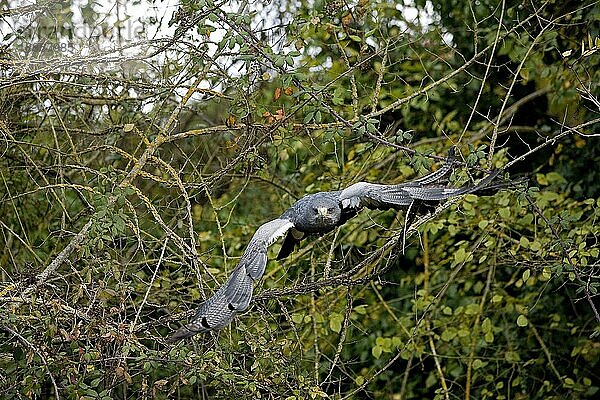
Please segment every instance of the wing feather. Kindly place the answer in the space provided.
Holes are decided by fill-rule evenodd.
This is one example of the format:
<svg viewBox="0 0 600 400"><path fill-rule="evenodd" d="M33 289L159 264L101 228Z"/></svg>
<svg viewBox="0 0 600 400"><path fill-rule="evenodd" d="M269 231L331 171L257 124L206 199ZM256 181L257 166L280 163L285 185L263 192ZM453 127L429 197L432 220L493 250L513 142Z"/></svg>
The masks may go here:
<svg viewBox="0 0 600 400"><path fill-rule="evenodd" d="M404 190L409 193L410 197L416 200L431 201L438 201L470 193L477 194L478 191L485 189L488 184L498 175L498 170L489 174L480 181L477 185L471 186L465 186L457 188L447 187L434 187L430 186L426 187L405 187Z"/></svg>
<svg viewBox="0 0 600 400"><path fill-rule="evenodd" d="M195 315L190 322L175 332L168 340L172 342L190 337L197 333L221 328L229 324L236 314L248 308L252 297L254 282L261 277L264 273L267 262L267 253L268 247L295 225L289 220L280 218L266 223L257 229L234 271L222 287L210 298L199 306Z"/></svg>
<svg viewBox="0 0 600 400"><path fill-rule="evenodd" d="M340 195L341 204L344 209L359 209L363 207L385 209L409 206L416 200L434 202L469 193L484 193L490 182L497 176L497 172L490 173L475 186L465 186L457 188L438 185L434 185L452 170L454 162L454 148L450 148L446 162L440 169L421 178L408 182L396 185L386 185L361 182L352 185L342 191Z"/></svg>
<svg viewBox="0 0 600 400"><path fill-rule="evenodd" d="M411 181L411 183L428 184L438 181L452 171L454 165L455 159L455 147L451 147L448 151L448 155L445 162L443 166L437 170L422 177L415 180Z"/></svg>
<svg viewBox="0 0 600 400"><path fill-rule="evenodd" d="M427 186L440 180L452 170L455 159L455 150L453 146L449 151L445 164L438 170L415 180L401 184L395 185L372 184L365 182L360 182L352 185L342 191L340 195L340 200L343 208L353 208L355 209L363 207L384 209L395 208L411 205L415 198L412 193L420 193L420 190L426 190Z"/></svg>

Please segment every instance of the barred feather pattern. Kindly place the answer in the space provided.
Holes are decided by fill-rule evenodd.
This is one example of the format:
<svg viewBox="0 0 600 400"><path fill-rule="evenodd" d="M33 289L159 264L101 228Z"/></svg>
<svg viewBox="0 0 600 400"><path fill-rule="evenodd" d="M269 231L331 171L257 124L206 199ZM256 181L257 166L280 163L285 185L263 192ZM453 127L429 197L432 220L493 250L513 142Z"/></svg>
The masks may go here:
<svg viewBox="0 0 600 400"><path fill-rule="evenodd" d="M262 225L253 236L234 271L222 287L210 298L200 305L193 319L173 334L168 341L175 341L193 336L197 333L218 329L228 325L236 314L248 309L253 294L254 282L263 276L267 262L267 250L272 243L287 233L286 237L277 259L286 258L307 234L321 235L331 231L353 217L364 207L375 209L385 209L407 207L405 218L402 251L404 251L407 230L420 207L429 210L439 201L469 193L487 195L513 183L507 182L492 184L492 180L498 175L498 171L490 173L476 185L467 185L456 188L441 184L442 179L453 170L455 149L451 147L445 164L436 171L417 179L402 184L390 185L361 182L352 185L341 191L322 192L306 195L295 203L278 218Z"/></svg>
<svg viewBox="0 0 600 400"><path fill-rule="evenodd" d="M264 224L256 231L233 272L224 285L210 298L199 306L195 315L190 322L175 332L167 341L173 342L190 337L198 333L222 328L228 325L236 314L247 309L252 298L254 284L264 273L267 262L267 254L268 246L288 231L293 226L292 222L286 219L277 219Z"/></svg>
<svg viewBox="0 0 600 400"><path fill-rule="evenodd" d="M452 171L455 159L455 150L453 146L448 152L448 156L444 165L438 170L419 178L406 183L395 185L372 184L365 182L360 182L352 185L342 191L340 195L340 199L341 203L344 208L359 208L364 207L385 209L394 208L398 208L402 206L409 206L414 200L424 196L430 188L432 183L439 181Z"/></svg>

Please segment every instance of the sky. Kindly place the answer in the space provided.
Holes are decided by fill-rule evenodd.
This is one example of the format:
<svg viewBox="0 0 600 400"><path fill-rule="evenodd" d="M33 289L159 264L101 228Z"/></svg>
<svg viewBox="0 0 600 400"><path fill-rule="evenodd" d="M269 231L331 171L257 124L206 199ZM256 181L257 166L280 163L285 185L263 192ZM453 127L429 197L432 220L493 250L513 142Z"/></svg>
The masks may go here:
<svg viewBox="0 0 600 400"><path fill-rule="evenodd" d="M132 1L122 0L115 1L97 0L92 2L94 10L101 17L97 26L91 26L85 23L84 11L89 5L91 0L54 1L53 4L64 3L52 9L52 13L71 12L70 25L58 26L55 22L61 18L53 18L51 14L22 13L0 19L0 34L4 43L7 34L14 34L5 41L9 46L9 53L13 62L13 71L38 72L50 72L58 64L62 68L82 68L81 64L56 63L56 59L65 61L78 57L102 53L102 62L85 61L88 71L100 71L104 68L124 68L123 59L141 60L153 49L148 45L149 41L173 37L176 26L169 26L169 22L179 8L179 0L159 0L152 2L145 0ZM280 0L227 1L225 11L240 11L240 4L244 4L243 10L257 11L258 17L254 21L254 26L265 30L278 23L275 15L278 11ZM401 10L403 17L408 20L414 20L418 18L421 24L427 24L432 20L433 8L430 2L421 13L415 8L413 0L402 0L397 2L396 9ZM37 39L13 42L19 29L37 29L35 32L46 32L60 42L48 44L43 33ZM160 68L166 61L165 53L161 53L158 57L148 60L143 66ZM34 0L8 0L12 10L38 3ZM214 43L218 43L227 31L219 29L210 35L210 40ZM278 44L272 43L275 53L286 53L291 49L279 48L285 44L283 40ZM47 30L40 30L31 21L43 22L48 25ZM209 44L209 52L216 52L216 44ZM401 28L405 28L402 21L397 21ZM315 68L329 68L327 64ZM40 14L49 17L40 19ZM141 63L136 63L134 68L138 68ZM319 49L306 49L313 52ZM351 5L356 1L348 0ZM225 57L222 62L229 62Z"/></svg>

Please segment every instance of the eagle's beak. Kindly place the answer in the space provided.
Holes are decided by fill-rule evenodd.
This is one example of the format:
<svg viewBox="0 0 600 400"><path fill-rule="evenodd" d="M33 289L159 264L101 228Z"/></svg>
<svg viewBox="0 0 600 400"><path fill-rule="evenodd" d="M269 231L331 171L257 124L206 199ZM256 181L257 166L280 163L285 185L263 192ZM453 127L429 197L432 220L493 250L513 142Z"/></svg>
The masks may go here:
<svg viewBox="0 0 600 400"><path fill-rule="evenodd" d="M327 217L329 215L327 207L318 207L317 210L318 214L323 217Z"/></svg>

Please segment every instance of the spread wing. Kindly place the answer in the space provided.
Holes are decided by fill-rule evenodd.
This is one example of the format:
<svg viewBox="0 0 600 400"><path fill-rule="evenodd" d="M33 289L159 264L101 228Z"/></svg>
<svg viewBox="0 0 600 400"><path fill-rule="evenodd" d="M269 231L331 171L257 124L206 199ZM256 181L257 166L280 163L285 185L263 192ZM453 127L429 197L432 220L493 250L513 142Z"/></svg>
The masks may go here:
<svg viewBox="0 0 600 400"><path fill-rule="evenodd" d="M418 186L409 186L402 188L413 200L432 201L438 201L470 193L477 194L481 191L482 195L488 187L491 181L498 175L499 171L495 171L490 173L485 177L476 185L466 185L459 188L439 186L428 186L424 187Z"/></svg>
<svg viewBox="0 0 600 400"><path fill-rule="evenodd" d="M432 209L433 204L439 201L469 193L484 194L491 181L498 175L498 171L489 174L476 185L467 185L457 188L440 185L439 181L451 171L454 163L454 148L450 148L446 162L439 170L418 179L398 185L391 185L373 184L365 182L360 182L350 186L342 191L340 195L340 200L343 210L358 210L363 207L382 209L399 208L403 206L407 206L403 234L403 251L405 244L407 230L420 208Z"/></svg>
<svg viewBox="0 0 600 400"><path fill-rule="evenodd" d="M210 298L200 305L193 319L174 333L168 340L172 342L190 337L197 333L222 328L230 323L235 314L245 310L249 306L253 291L253 283L263 275L267 261L267 251L269 246L295 225L288 219L276 219L262 225L256 231L244 252L238 264L231 275L222 287Z"/></svg>
<svg viewBox="0 0 600 400"><path fill-rule="evenodd" d="M342 191L340 195L341 204L344 209L359 209L363 207L385 209L394 208L398 208L402 206L409 206L416 200L430 200L423 198L428 196L429 190L432 189L431 184L441 180L445 176L452 170L455 159L455 150L453 146L449 151L445 164L438 170L415 180L401 184L393 185L373 184L365 182L360 182L352 185ZM439 194L436 189L447 189L442 187L434 189L432 195L438 197L444 193ZM458 195L448 193L447 197L442 197L438 200Z"/></svg>
<svg viewBox="0 0 600 400"><path fill-rule="evenodd" d="M437 170L422 177L414 180L409 183L427 184L438 181L451 172L454 165L455 159L455 147L451 147L448 151L448 155L446 160L443 166Z"/></svg>

